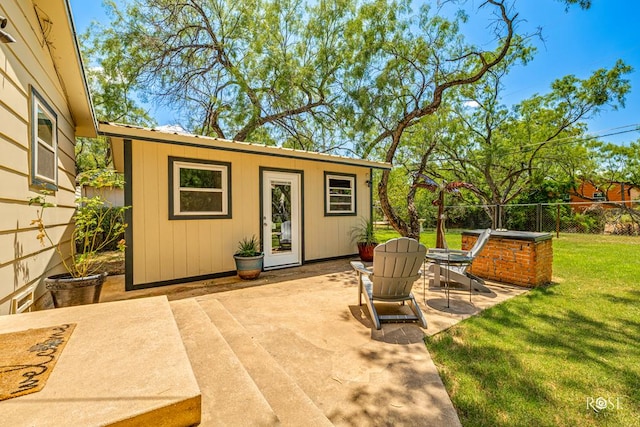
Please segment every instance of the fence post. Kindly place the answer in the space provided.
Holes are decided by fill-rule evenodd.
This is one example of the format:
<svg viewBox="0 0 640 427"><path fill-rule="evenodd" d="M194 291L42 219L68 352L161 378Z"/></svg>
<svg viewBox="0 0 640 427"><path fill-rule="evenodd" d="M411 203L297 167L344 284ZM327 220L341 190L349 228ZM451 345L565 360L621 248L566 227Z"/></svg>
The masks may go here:
<svg viewBox="0 0 640 427"><path fill-rule="evenodd" d="M542 204L538 202L536 209L536 231L538 232L542 232Z"/></svg>
<svg viewBox="0 0 640 427"><path fill-rule="evenodd" d="M560 224L560 205L559 203L555 206L557 206L556 219L556 237L559 238Z"/></svg>

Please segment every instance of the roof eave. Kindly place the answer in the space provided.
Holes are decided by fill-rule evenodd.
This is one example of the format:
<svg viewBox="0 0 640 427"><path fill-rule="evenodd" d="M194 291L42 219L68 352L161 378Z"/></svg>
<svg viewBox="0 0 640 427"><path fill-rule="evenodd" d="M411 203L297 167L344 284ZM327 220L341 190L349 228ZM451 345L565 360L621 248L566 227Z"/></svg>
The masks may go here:
<svg viewBox="0 0 640 427"><path fill-rule="evenodd" d="M211 137L180 133L170 133L134 126L100 122L98 128L98 134L117 139L135 139L169 143L176 143L213 149L217 149L283 157L297 158L302 160L321 161L375 169L390 170L392 165L387 163L320 153L277 147L260 144L225 140ZM114 153L120 146L113 146Z"/></svg>
<svg viewBox="0 0 640 427"><path fill-rule="evenodd" d="M63 85L71 114L74 120L76 136L87 137L96 137L98 126L85 73L70 6L69 0L32 0L34 5L45 12L50 19L57 25L51 25L51 30L47 37L48 42L52 43L51 55L57 71ZM73 61L69 56L73 55Z"/></svg>

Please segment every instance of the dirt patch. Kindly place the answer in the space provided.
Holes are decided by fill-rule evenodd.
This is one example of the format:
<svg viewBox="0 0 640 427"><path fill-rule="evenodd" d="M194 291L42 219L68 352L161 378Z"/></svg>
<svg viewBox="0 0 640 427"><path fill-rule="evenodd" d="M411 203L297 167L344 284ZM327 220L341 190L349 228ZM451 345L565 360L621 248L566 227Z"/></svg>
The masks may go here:
<svg viewBox="0 0 640 427"><path fill-rule="evenodd" d="M110 275L117 275L124 274L125 272L124 252L118 251L110 251L106 252L99 253L94 265L100 266L99 271L106 271Z"/></svg>

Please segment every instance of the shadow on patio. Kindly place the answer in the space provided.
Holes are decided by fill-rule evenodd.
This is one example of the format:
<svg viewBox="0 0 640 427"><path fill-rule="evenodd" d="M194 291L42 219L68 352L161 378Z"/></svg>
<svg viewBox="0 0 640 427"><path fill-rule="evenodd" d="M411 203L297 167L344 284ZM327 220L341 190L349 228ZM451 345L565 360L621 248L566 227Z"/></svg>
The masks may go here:
<svg viewBox="0 0 640 427"><path fill-rule="evenodd" d="M414 284L414 293L429 323L426 331L415 324L384 324L380 331L373 330L367 310L357 305L357 279L347 260L336 260L284 270L265 272L258 281L242 282L235 277L128 292L124 292L123 276L110 277L104 288L101 304L52 310L7 317L0 325L0 331L26 329L34 325L74 322L78 325L50 379L49 389L0 403L20 416L27 407L57 414L82 414L83 424L120 422L128 416L145 421L178 419L173 425L183 425L166 393L183 402L181 409L201 418L201 425L421 425L460 426L459 419L422 339L525 290L521 288L489 284L492 293L469 295L468 291L452 293L448 309L444 292L429 290L421 278ZM168 374L196 382L202 399L195 401L190 386L165 385ZM125 414L133 401L140 405L137 413ZM89 381L80 373L94 371ZM118 408L115 415L104 411L109 407ZM172 358L161 356L170 347Z"/></svg>
<svg viewBox="0 0 640 427"><path fill-rule="evenodd" d="M195 311L197 303L215 325L272 407L279 405L272 400L287 398L282 396L269 396L263 388L274 388L274 382L286 374L334 425L374 425L383 422L396 425L458 425L457 416L423 341L425 334L432 335L499 302L526 291L522 288L490 284L491 294L473 293L470 304L468 291L452 292L448 309L443 290L428 290L428 280L419 279L414 286L414 293L428 321L428 328L424 330L413 323L383 324L382 330L371 329L371 322L366 308L357 305L357 278L346 259L305 265L289 269L264 272L258 281L245 282L233 277L124 293L122 279L110 281L103 292L103 301L163 294L170 300L192 299L186 312ZM210 400L203 390L203 423L214 422L218 416L206 402ZM198 381L211 366L202 366L201 372L194 366ZM255 356L241 355L245 351L261 355L256 362ZM224 404L218 401L214 407Z"/></svg>

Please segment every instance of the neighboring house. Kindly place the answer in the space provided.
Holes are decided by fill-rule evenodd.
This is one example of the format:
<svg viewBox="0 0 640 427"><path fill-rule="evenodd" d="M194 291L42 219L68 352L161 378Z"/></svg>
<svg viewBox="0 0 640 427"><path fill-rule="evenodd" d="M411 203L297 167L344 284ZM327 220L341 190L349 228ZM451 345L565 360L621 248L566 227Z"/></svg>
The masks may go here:
<svg viewBox="0 0 640 427"><path fill-rule="evenodd" d="M54 192L46 200L56 205L46 211L44 219L56 242L68 240L75 206L75 161L74 148L76 136L96 137L96 123L80 56L68 2L64 0L5 0L0 5L0 14L8 19L0 46L0 150L0 240L0 315L27 310L35 299L44 294L42 277L62 271L60 260L51 246L43 247L36 238L38 231L30 222L36 217L37 207L28 205L28 201L44 187ZM5 34L11 35L16 42L8 43Z"/></svg>
<svg viewBox="0 0 640 427"><path fill-rule="evenodd" d="M130 290L235 274L234 254L240 239L254 235L260 238L265 255L264 268L268 270L352 255L358 252L350 236L352 228L371 215L372 198L371 177L373 169L390 169L391 164L241 142L101 122L98 133L110 138L116 169L125 174L125 206L132 206L127 211L126 289Z"/></svg>
<svg viewBox="0 0 640 427"><path fill-rule="evenodd" d="M78 188L77 196L80 197L92 198L98 196L105 202L105 206L112 207L121 207L125 206L124 201L124 188L116 187L104 187L98 188L87 185L83 185Z"/></svg>
<svg viewBox="0 0 640 427"><path fill-rule="evenodd" d="M640 188L632 184L620 182L615 182L597 186L593 182L585 181L579 184L575 191L569 193L571 203L581 203L572 209L582 211L588 207L590 203L607 201L619 203L624 202L627 207L632 207L632 201L636 201L640 200ZM605 204L601 204L605 208L612 208L616 206Z"/></svg>

